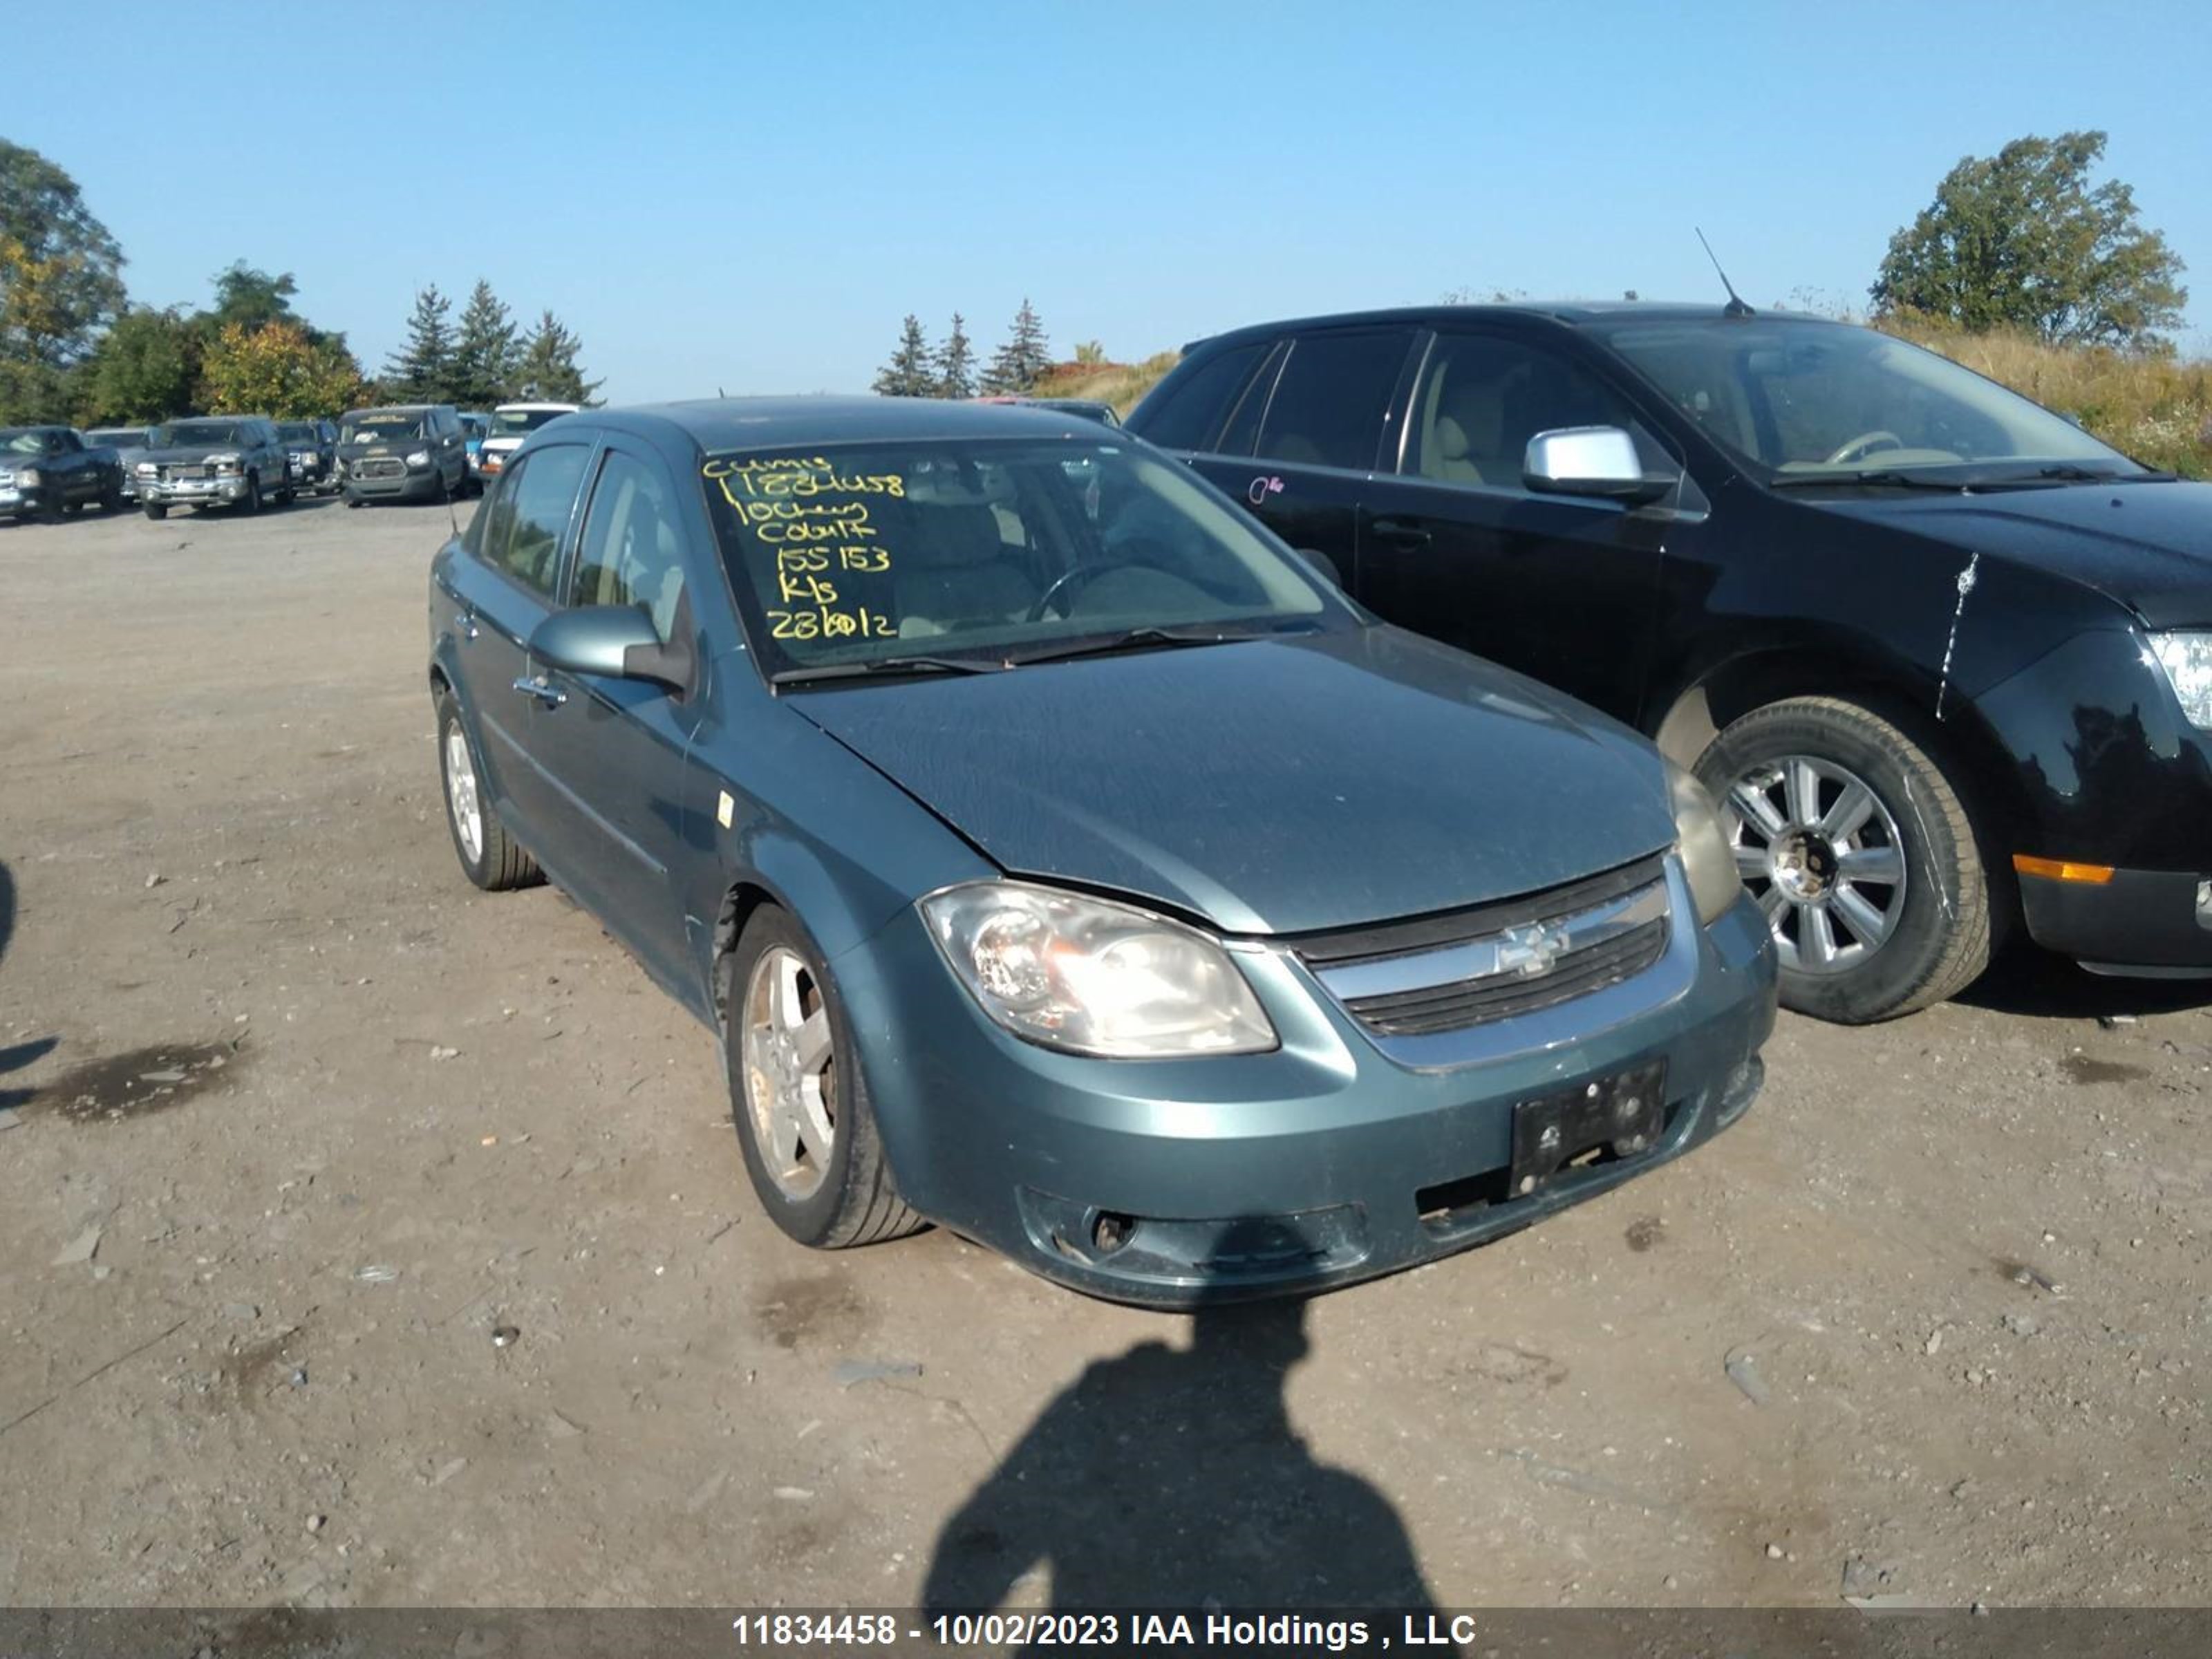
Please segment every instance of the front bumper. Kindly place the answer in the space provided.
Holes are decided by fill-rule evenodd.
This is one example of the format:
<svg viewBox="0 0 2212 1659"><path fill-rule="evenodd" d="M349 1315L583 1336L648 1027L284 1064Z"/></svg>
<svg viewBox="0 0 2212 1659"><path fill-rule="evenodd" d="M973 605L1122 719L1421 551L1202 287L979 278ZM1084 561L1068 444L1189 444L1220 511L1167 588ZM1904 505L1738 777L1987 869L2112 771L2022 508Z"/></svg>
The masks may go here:
<svg viewBox="0 0 2212 1659"><path fill-rule="evenodd" d="M0 486L0 514L29 514L38 512L47 501L47 487L44 485L25 485L19 482Z"/></svg>
<svg viewBox="0 0 2212 1659"><path fill-rule="evenodd" d="M2072 957L2094 971L2124 975L2212 975L2212 878L2194 872L2115 869L2107 883L2075 882L2022 873L2020 879L2022 905L2030 934L2039 945Z"/></svg>
<svg viewBox="0 0 2212 1659"><path fill-rule="evenodd" d="M397 477L360 477L349 471L343 479L343 491L349 499L416 502L442 500L447 493L439 471L434 467L421 472L410 471Z"/></svg>
<svg viewBox="0 0 2212 1659"><path fill-rule="evenodd" d="M1775 962L1764 922L1747 898L1707 929L1681 904L1674 926L1694 930L1681 949L1692 969L1680 994L1601 1030L1547 1021L1546 1041L1465 1065L1419 1068L1392 1060L1289 952L1262 948L1237 956L1282 1039L1271 1054L1184 1060L1098 1060L1024 1043L992 1024L956 981L912 910L830 964L850 1017L874 1113L903 1197L927 1217L995 1247L1048 1279L1117 1301L1179 1308L1349 1283L1442 1256L1494 1238L1618 1185L1707 1139L1747 1110L1764 1076L1758 1054L1775 1020ZM1515 1105L1663 1060L1667 1069L1665 1127L1651 1152L1567 1172L1528 1198L1506 1194ZM1115 1248L1099 1247L1099 1219L1109 1218ZM1507 1022L1482 1029L1498 1044Z"/></svg>
<svg viewBox="0 0 2212 1659"><path fill-rule="evenodd" d="M163 505L230 505L246 499L250 481L242 475L194 480L168 480L141 478L136 482L139 499L143 503Z"/></svg>

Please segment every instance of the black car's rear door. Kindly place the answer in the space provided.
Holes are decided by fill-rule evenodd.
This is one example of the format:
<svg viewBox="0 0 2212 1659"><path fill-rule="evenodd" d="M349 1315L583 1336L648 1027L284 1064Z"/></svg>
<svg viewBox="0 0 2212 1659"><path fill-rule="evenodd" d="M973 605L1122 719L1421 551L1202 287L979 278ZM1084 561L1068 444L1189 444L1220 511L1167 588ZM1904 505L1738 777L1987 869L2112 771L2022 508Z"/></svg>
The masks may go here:
<svg viewBox="0 0 2212 1659"><path fill-rule="evenodd" d="M1357 583L1359 505L1381 458L1395 454L1403 387L1417 331L1408 325L1365 325L1303 331L1285 338L1246 389L1212 452L1193 457L1195 466L1291 545L1324 555L1348 590Z"/></svg>
<svg viewBox="0 0 2212 1659"><path fill-rule="evenodd" d="M1588 425L1621 426L1635 438L1650 469L1674 470L1678 465L1626 394L1554 343L1502 329L1437 331L1427 343L1413 385L1397 471L1364 493L1356 595L1381 616L1527 673L1631 722L1637 718L1650 657L1663 550L1703 531L1703 500L1686 479L1683 496L1640 509L1604 500L1538 494L1522 483L1527 440L1540 431Z"/></svg>

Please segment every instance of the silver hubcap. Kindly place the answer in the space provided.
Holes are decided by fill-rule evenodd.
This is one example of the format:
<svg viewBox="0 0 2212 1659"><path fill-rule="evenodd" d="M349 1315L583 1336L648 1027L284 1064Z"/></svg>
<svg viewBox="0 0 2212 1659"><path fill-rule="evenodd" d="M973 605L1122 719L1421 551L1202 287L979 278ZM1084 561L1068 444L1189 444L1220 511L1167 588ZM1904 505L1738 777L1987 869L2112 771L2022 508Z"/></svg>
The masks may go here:
<svg viewBox="0 0 2212 1659"><path fill-rule="evenodd" d="M1860 966L1888 940L1901 915L1907 880L1900 835L1892 813L1862 779L1831 760L1791 754L1751 769L1736 781L1728 794L1732 839L1739 873L1768 919L1783 966L1809 974L1838 974Z"/></svg>
<svg viewBox="0 0 2212 1659"><path fill-rule="evenodd" d="M448 727L444 744L444 766L450 815L457 837L469 862L473 865L483 857L483 831L476 776L465 737L457 722Z"/></svg>
<svg viewBox="0 0 2212 1659"><path fill-rule="evenodd" d="M835 1143L837 1097L830 1019L823 995L801 957L787 949L774 946L754 964L742 1003L744 1089L754 1139L763 1165L781 1192L793 1200L805 1200L817 1191L827 1176Z"/></svg>

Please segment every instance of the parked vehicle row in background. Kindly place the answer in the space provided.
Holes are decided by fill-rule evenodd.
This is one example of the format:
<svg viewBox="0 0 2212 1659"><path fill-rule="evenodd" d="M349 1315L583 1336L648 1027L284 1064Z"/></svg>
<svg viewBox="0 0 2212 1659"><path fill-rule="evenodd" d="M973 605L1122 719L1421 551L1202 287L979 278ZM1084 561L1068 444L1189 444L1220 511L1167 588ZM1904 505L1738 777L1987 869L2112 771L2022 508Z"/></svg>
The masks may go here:
<svg viewBox="0 0 2212 1659"><path fill-rule="evenodd" d="M135 501L137 494L136 467L151 443L151 426L124 426L88 429L82 434L88 446L113 449L120 469L122 498L127 501Z"/></svg>
<svg viewBox="0 0 2212 1659"><path fill-rule="evenodd" d="M112 512L123 505L120 464L113 448L91 443L68 426L46 425L0 428L0 512L24 520L40 517L52 523L84 505L95 502Z"/></svg>
<svg viewBox="0 0 2212 1659"><path fill-rule="evenodd" d="M2129 459L2060 416L1948 361L1870 330L1733 305L1440 307L1328 317L1248 328L1198 343L1130 416L1130 430L1186 458L1286 540L1328 558L1352 594L1382 615L1524 672L1640 727L1728 804L1733 854L1777 941L1785 1004L1834 1020L1876 1020L1950 996L1978 975L2009 927L2098 971L2153 975L2212 973L2212 486L2181 483Z"/></svg>
<svg viewBox="0 0 2212 1659"><path fill-rule="evenodd" d="M256 514L268 502L289 503L295 493L289 454L274 422L259 415L190 417L164 422L149 434L149 446L135 467L137 495L146 517L161 520L175 507L229 507Z"/></svg>

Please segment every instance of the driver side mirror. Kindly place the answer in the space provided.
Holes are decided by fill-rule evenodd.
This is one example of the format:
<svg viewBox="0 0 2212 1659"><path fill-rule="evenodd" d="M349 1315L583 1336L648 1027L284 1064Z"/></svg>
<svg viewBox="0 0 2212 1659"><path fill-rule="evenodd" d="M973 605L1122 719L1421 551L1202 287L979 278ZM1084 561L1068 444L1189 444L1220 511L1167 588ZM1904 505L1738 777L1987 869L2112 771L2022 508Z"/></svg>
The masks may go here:
<svg viewBox="0 0 2212 1659"><path fill-rule="evenodd" d="M687 644L663 645L646 612L634 605L593 605L562 611L547 617L531 635L527 647L532 657L565 672L655 683L681 693L690 685L692 655Z"/></svg>
<svg viewBox="0 0 2212 1659"><path fill-rule="evenodd" d="M1538 493L1607 499L1637 505L1659 500L1674 489L1680 478L1678 472L1647 473L1632 436L1618 427L1594 426L1553 429L1538 433L1528 441L1522 477L1525 488Z"/></svg>

